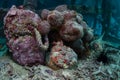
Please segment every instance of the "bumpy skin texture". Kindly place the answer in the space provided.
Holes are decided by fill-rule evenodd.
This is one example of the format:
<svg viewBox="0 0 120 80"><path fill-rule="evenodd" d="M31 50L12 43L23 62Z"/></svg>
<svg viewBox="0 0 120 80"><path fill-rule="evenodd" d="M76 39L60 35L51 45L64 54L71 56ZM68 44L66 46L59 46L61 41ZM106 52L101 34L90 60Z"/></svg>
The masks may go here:
<svg viewBox="0 0 120 80"><path fill-rule="evenodd" d="M83 37L84 33L83 31L83 27L75 21L66 21L66 22L63 26L60 31L60 36L61 34L62 39L69 42L69 41L73 41Z"/></svg>
<svg viewBox="0 0 120 80"><path fill-rule="evenodd" d="M50 12L49 10L45 9L43 9L41 13L41 17L43 20L47 20L47 17Z"/></svg>
<svg viewBox="0 0 120 80"><path fill-rule="evenodd" d="M38 28L38 32L39 30L41 34L44 35L48 34L50 30L50 23L49 25L48 21L44 20L42 22L41 20L39 27Z"/></svg>
<svg viewBox="0 0 120 80"><path fill-rule="evenodd" d="M48 22L46 21L41 21L40 17L38 15L31 11L30 10L18 9L14 6L12 6L12 7L8 12L4 19L4 29L6 30L4 30L6 37L8 41L8 43L7 43L12 53L13 57L13 59L19 63L19 64L23 65L27 65L32 66L34 64L43 64L44 62L44 55L43 51L42 51L40 46L41 44L39 45L37 44L41 42L39 42L41 38L40 37L38 42L37 38L39 38L35 36L39 34L35 34L35 30L39 32L41 35L45 35L49 32L50 26Z"/></svg>
<svg viewBox="0 0 120 80"><path fill-rule="evenodd" d="M52 28L59 29L59 27L61 27L63 23L64 19L63 15L58 11L56 10L52 11L51 11L47 18L47 21L51 24Z"/></svg>
<svg viewBox="0 0 120 80"><path fill-rule="evenodd" d="M57 41L59 42L55 42L55 44L52 48L50 55L50 57L48 65L54 69L64 68L68 68L74 65L77 61L77 55L76 54L71 48L64 45L63 46L63 42L61 41Z"/></svg>
<svg viewBox="0 0 120 80"><path fill-rule="evenodd" d="M62 13L64 17L64 18L65 21L70 20L75 20L77 15L76 11L72 10L67 10L63 12Z"/></svg>

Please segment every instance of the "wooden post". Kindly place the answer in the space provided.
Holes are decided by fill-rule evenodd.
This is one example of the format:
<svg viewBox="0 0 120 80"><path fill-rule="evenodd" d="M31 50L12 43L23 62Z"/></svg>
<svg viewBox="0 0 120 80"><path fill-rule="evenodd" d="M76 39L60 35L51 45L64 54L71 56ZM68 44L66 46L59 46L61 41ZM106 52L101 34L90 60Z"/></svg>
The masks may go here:
<svg viewBox="0 0 120 80"><path fill-rule="evenodd" d="M105 32L105 35L103 36L107 37L109 32L110 24L111 12L111 8L110 1L108 0L103 0L102 5L103 13L102 11L103 24L102 22L103 28L102 27L103 31L102 29L103 33Z"/></svg>

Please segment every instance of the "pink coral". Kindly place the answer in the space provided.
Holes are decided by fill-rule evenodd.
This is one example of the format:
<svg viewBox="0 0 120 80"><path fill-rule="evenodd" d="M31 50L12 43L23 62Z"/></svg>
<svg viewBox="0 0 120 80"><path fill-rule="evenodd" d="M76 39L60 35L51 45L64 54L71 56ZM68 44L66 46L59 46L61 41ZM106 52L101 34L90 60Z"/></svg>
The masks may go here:
<svg viewBox="0 0 120 80"><path fill-rule="evenodd" d="M82 38L84 34L83 29L83 27L75 21L73 21L69 20L71 21L66 21L66 22L63 26L60 31L60 36L61 36L63 40L68 41L73 41L77 39Z"/></svg>
<svg viewBox="0 0 120 80"><path fill-rule="evenodd" d="M51 27L57 29L62 26L64 20L63 16L59 11L55 10L53 11L51 11L47 18L48 21L51 25Z"/></svg>
<svg viewBox="0 0 120 80"><path fill-rule="evenodd" d="M70 20L75 20L77 15L76 11L72 10L67 10L63 12L62 13L64 17L64 18L65 21Z"/></svg>
<svg viewBox="0 0 120 80"><path fill-rule="evenodd" d="M63 46L63 42L61 41L56 42L55 44L52 48L50 55L50 57L48 65L54 69L56 69L59 68L57 69L62 68L68 68L74 65L77 61L77 55L76 54L71 48L64 45Z"/></svg>

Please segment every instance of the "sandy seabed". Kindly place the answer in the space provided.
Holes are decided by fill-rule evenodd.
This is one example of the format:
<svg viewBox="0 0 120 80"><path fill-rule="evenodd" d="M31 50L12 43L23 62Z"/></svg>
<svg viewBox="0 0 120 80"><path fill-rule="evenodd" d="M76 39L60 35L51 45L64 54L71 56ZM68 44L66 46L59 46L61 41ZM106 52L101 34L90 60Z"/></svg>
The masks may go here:
<svg viewBox="0 0 120 80"><path fill-rule="evenodd" d="M5 56L0 58L0 80L120 80L120 62L119 64L113 63L112 63L105 65L101 62L97 62L93 57L89 57L88 59L83 60L79 60L77 65L74 67L70 69L66 69L56 70L56 71L46 66L41 65L29 67L25 66L21 66L16 63L8 56ZM119 54L120 56L120 53L118 53Z"/></svg>

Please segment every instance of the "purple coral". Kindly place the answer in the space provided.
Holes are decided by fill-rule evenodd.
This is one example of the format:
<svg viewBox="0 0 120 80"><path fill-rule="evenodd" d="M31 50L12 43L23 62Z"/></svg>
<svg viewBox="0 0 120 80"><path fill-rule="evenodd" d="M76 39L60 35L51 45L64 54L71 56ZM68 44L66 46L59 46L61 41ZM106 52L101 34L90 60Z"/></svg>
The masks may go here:
<svg viewBox="0 0 120 80"><path fill-rule="evenodd" d="M4 24L5 34L8 40L8 43L7 43L12 53L13 59L17 62L22 65L27 65L32 66L34 64L43 64L45 61L44 56L44 52L42 47L48 48L48 42L45 42L45 47L43 43L42 44L41 35L47 35L48 31L49 33L50 26L48 22L46 21L41 21L41 18L35 13L29 10L25 10L21 8L22 9L18 9L14 6L12 6L12 7L8 12L4 19ZM37 34L36 35L36 30L39 33ZM45 37L46 41L48 41L47 37L46 39ZM39 36L40 36L40 38L36 37ZM46 50L45 48L44 50Z"/></svg>
<svg viewBox="0 0 120 80"><path fill-rule="evenodd" d="M34 64L39 64L39 63L43 64L44 62L44 57L43 52L41 52L38 46L34 37L26 35L27 36L20 37L14 40L12 39L9 40L8 44L10 48L12 51L13 55L13 59L19 63L19 64L24 65L29 65L30 66Z"/></svg>

